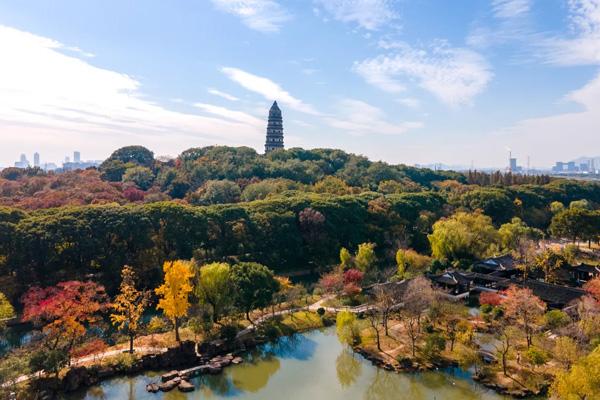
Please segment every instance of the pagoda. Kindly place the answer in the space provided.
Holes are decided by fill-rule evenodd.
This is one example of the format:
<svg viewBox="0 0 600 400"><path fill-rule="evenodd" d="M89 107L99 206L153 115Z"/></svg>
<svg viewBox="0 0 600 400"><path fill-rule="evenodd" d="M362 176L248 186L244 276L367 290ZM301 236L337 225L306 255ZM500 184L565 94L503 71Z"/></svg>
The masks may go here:
<svg viewBox="0 0 600 400"><path fill-rule="evenodd" d="M282 120L282 114L280 108L275 100L269 111L267 130L265 146L265 153L269 152L276 149L283 149L284 147L283 129Z"/></svg>

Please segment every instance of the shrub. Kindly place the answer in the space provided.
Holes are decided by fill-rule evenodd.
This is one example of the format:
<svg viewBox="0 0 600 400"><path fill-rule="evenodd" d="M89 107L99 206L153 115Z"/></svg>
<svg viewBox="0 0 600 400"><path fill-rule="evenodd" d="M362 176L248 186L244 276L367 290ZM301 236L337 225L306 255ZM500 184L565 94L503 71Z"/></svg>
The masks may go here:
<svg viewBox="0 0 600 400"><path fill-rule="evenodd" d="M560 310L552 310L547 312L544 316L544 322L545 326L549 329L556 329L568 325L571 321L570 317L564 312Z"/></svg>
<svg viewBox="0 0 600 400"><path fill-rule="evenodd" d="M545 364L548 360L548 356L544 351L540 349L535 347L530 347L525 354L525 356L528 361L533 367Z"/></svg>
<svg viewBox="0 0 600 400"><path fill-rule="evenodd" d="M481 305L480 308L481 313L486 314L488 314L493 310L493 306L489 304L486 303Z"/></svg>
<svg viewBox="0 0 600 400"><path fill-rule="evenodd" d="M134 365L137 359L134 354L127 352L123 352L125 353L120 353L114 356L107 360L107 364L112 367L119 371L129 371Z"/></svg>
<svg viewBox="0 0 600 400"><path fill-rule="evenodd" d="M439 359L441 352L445 349L446 343L446 339L440 334L436 333L432 333L427 335L425 339L425 343L421 351L422 355L427 359L431 361L435 361Z"/></svg>
<svg viewBox="0 0 600 400"><path fill-rule="evenodd" d="M261 332L264 336L270 340L274 340L281 336L282 335L282 331L281 330L277 325L277 324L271 321L272 322L266 323L261 327Z"/></svg>
<svg viewBox="0 0 600 400"><path fill-rule="evenodd" d="M43 370L50 373L54 373L57 377L61 369L67 365L68 361L68 356L67 352L61 349L48 350L43 349L34 353L31 358L29 364L30 369L35 372Z"/></svg>
<svg viewBox="0 0 600 400"><path fill-rule="evenodd" d="M223 339L227 341L232 341L235 339L238 332L238 327L234 325L225 325L220 327L219 332L219 336Z"/></svg>

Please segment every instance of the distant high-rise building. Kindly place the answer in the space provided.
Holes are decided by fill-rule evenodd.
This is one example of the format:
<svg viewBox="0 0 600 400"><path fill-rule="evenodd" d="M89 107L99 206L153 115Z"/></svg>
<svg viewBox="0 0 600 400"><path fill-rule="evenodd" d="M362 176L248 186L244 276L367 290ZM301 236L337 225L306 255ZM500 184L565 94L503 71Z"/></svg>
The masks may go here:
<svg viewBox="0 0 600 400"><path fill-rule="evenodd" d="M64 162L65 163L70 163L70 157L68 156L66 156Z"/></svg>
<svg viewBox="0 0 600 400"><path fill-rule="evenodd" d="M563 172L564 170L564 163L559 161L560 162L556 162L555 166L552 168L553 172Z"/></svg>
<svg viewBox="0 0 600 400"><path fill-rule="evenodd" d="M516 172L518 171L517 160L516 158L510 158L510 164L509 168L511 172Z"/></svg>
<svg viewBox="0 0 600 400"><path fill-rule="evenodd" d="M269 152L276 149L283 149L284 147L283 129L282 120L282 115L281 111L278 106L275 100L269 111L267 130L266 140L265 145L265 153Z"/></svg>
<svg viewBox="0 0 600 400"><path fill-rule="evenodd" d="M20 157L19 161L15 162L15 167L20 168L28 168L30 165L29 161L27 159L25 154L21 154Z"/></svg>
<svg viewBox="0 0 600 400"><path fill-rule="evenodd" d="M571 161L567 163L567 171L569 172L573 172L577 171L577 168L574 161Z"/></svg>
<svg viewBox="0 0 600 400"><path fill-rule="evenodd" d="M73 155L74 155L73 159L74 163L80 163L81 159L80 158L80 152L78 151L74 151Z"/></svg>
<svg viewBox="0 0 600 400"><path fill-rule="evenodd" d="M40 167L40 156L38 152L35 152L34 155L34 167Z"/></svg>

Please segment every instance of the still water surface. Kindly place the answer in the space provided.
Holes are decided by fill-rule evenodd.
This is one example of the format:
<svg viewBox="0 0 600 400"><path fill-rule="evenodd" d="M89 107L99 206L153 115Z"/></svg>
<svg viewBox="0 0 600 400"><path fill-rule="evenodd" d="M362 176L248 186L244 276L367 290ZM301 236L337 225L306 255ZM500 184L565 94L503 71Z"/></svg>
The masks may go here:
<svg viewBox="0 0 600 400"><path fill-rule="evenodd" d="M83 392L70 396L68 400L86 400L109 399L138 400L146 399L163 400L219 399L306 400L350 400L354 399L379 400L387 399L412 400L469 400L473 399L494 400L507 399L475 383L469 378L469 374L457 369L440 372L431 372L411 374L397 374L379 369L340 344L333 328L280 338L277 342L264 345L246 356L243 364L226 368L222 375L197 377L193 381L197 391L183 394L175 390L168 393L151 394L145 391L146 383L159 381L157 373L146 373L130 377L113 378Z"/></svg>

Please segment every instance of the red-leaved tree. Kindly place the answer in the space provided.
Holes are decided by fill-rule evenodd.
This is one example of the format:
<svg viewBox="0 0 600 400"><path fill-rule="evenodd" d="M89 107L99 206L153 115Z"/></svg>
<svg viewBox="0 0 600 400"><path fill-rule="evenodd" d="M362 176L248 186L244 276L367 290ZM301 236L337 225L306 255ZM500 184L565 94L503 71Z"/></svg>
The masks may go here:
<svg viewBox="0 0 600 400"><path fill-rule="evenodd" d="M493 306L497 306L501 304L502 302L502 296L495 292L481 292L479 298L479 303L482 305L487 304Z"/></svg>
<svg viewBox="0 0 600 400"><path fill-rule="evenodd" d="M85 335L87 326L93 325L99 321L99 314L109 306L108 299L105 293L104 287L94 282L67 281L58 283L56 286L43 288L39 287L32 287L23 295L22 300L24 305L23 320L32 322L41 327L48 340L47 344L52 350L60 346L67 351L71 350L76 342Z"/></svg>
<svg viewBox="0 0 600 400"><path fill-rule="evenodd" d="M505 297L502 300L502 307L504 308L506 317L518 323L522 324L526 337L528 347L532 346L532 339L536 321L545 313L546 305L540 298L534 295L532 290L528 288L522 288L512 285L503 293Z"/></svg>
<svg viewBox="0 0 600 400"><path fill-rule="evenodd" d="M583 287L586 290L589 295L593 297L596 301L600 303L600 276L598 276L587 282Z"/></svg>

